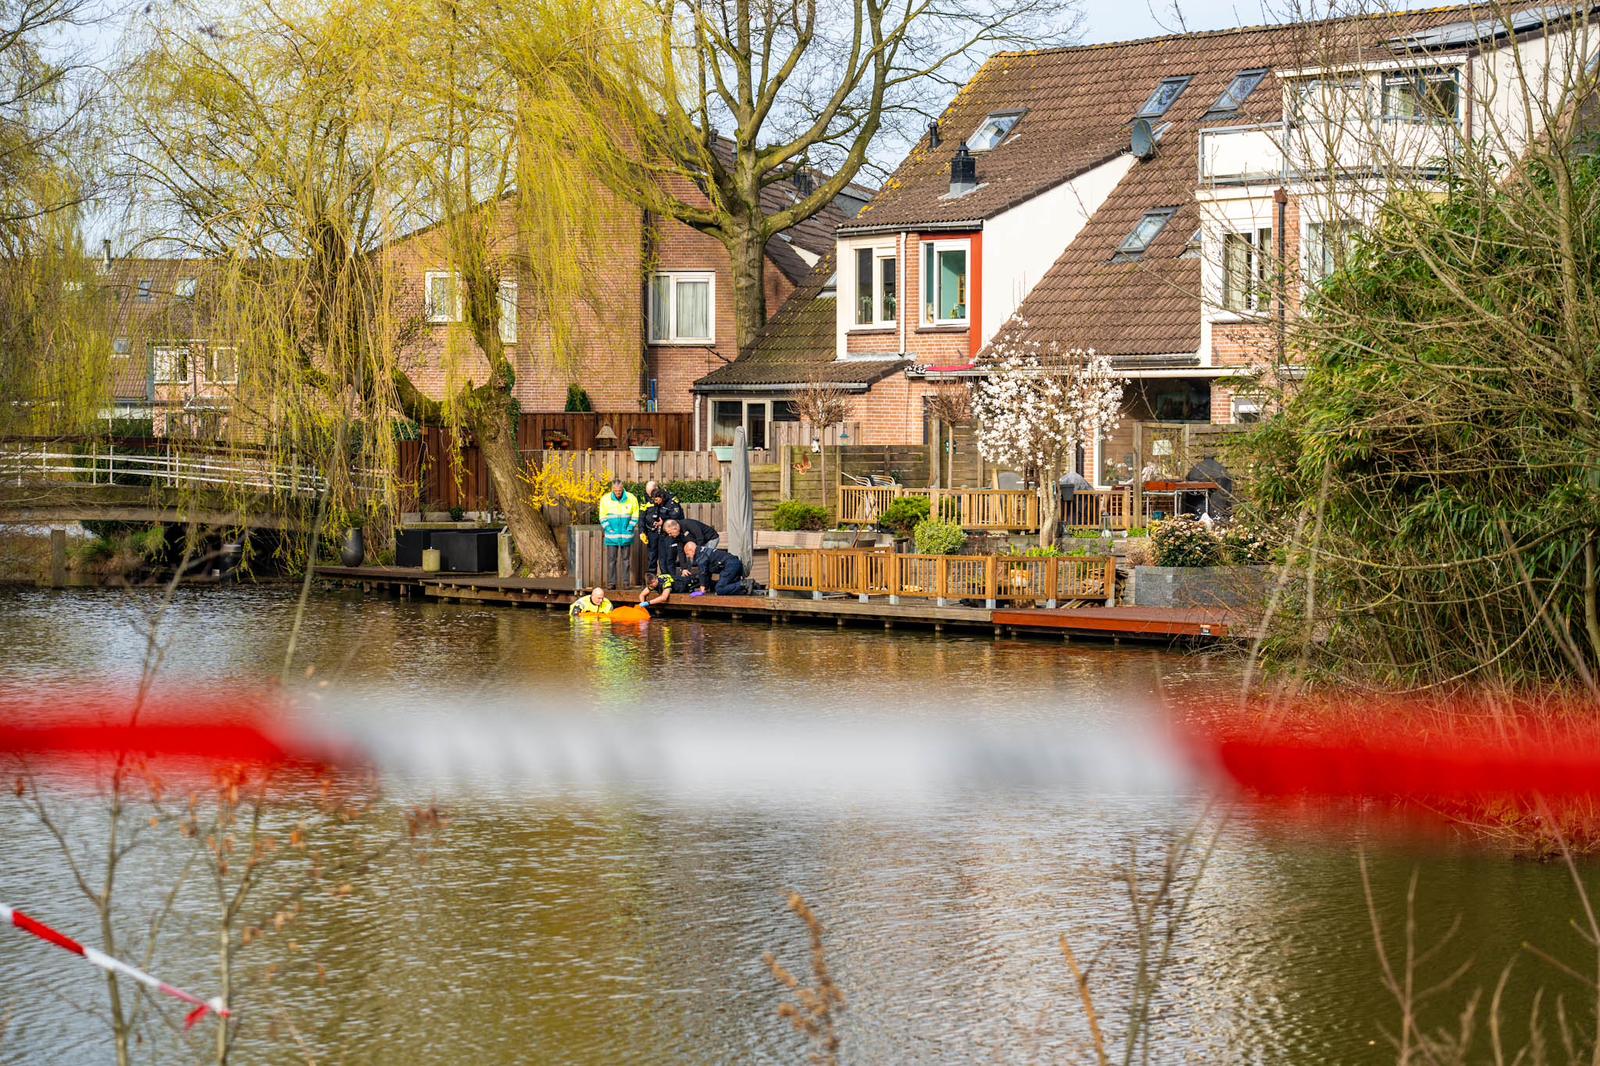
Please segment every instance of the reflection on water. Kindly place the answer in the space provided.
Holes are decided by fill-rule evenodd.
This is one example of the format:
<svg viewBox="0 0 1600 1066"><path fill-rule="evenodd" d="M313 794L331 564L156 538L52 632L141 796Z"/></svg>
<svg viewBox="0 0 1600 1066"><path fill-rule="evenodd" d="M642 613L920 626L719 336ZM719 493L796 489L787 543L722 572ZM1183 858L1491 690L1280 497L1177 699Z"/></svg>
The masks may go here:
<svg viewBox="0 0 1600 1066"><path fill-rule="evenodd" d="M319 1060L358 1063L802 1062L795 1036L772 1015L777 998L761 957L768 949L804 973L805 933L782 906L789 889L804 893L825 923L831 964L850 1001L843 1019L847 1062L1081 1061L1086 1036L1055 937L1067 931L1085 958L1109 943L1093 972L1108 1030L1117 1034L1131 951L1123 875L1131 860L1152 876L1167 834L1197 818L1199 798L1028 792L955 795L916 809L850 800L755 806L609 796L512 804L463 801L425 863L399 862L357 882L352 896L313 907L295 931L296 953L279 938L244 951L244 1061L288 1062L297 1048ZM535 687L558 707L626 727L731 704L754 719L848 723L868 715L915 727L951 713L1002 724L1117 723L1164 693L1205 693L1237 682L1228 660L1142 649L870 631L673 621L636 631L570 625L559 613L320 596L311 603L299 644L328 690L383 689L393 716L428 714L428 694L449 691L458 702L501 700ZM1398 1016L1380 987L1352 839L1299 839L1236 816L1229 823L1177 948L1177 964L1161 1004L1159 1061L1392 1062L1383 1034ZM1431 1016L1441 1025L1528 940L1586 968L1567 923L1577 906L1565 871L1454 852L1410 853L1390 846L1372 852L1380 916L1398 938L1411 870L1419 870L1418 943L1433 943L1459 915L1462 928L1426 973L1436 980L1469 958L1473 968ZM0 674L6 685L66 691L75 681L136 677L149 637L144 593L0 591ZM293 592L241 589L182 594L158 631L167 677L209 687L277 678L294 609ZM105 1061L100 1027L59 998L94 1005L104 988L79 962L9 935L0 944L0 1061L38 1063ZM0 817L0 898L87 934L91 920L35 826L8 800ZM158 972L200 990L213 987L207 896L193 892L155 959ZM1536 983L1574 999L1582 990L1525 957L1506 1012L1524 1015ZM154 851L130 867L136 890L153 894L173 873ZM152 1061L193 1058L153 1030Z"/></svg>

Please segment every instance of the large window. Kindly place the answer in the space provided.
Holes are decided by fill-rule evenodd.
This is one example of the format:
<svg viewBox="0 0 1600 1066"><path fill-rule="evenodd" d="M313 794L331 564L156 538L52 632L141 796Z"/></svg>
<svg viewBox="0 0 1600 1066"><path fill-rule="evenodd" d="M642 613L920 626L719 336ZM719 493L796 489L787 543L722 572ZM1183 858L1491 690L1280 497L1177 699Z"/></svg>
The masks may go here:
<svg viewBox="0 0 1600 1066"><path fill-rule="evenodd" d="M1272 229L1260 228L1248 231L1226 233L1223 240L1222 306L1229 311L1243 313L1259 310L1270 302Z"/></svg>
<svg viewBox="0 0 1600 1066"><path fill-rule="evenodd" d="M445 271L428 271L425 276L425 314L430 323L453 323L461 321L463 312L458 274Z"/></svg>
<svg viewBox="0 0 1600 1066"><path fill-rule="evenodd" d="M897 261L894 249L890 248L860 248L856 250L856 301L855 324L859 326L891 326L897 321Z"/></svg>
<svg viewBox="0 0 1600 1066"><path fill-rule="evenodd" d="M239 371L237 349L230 346L207 347L205 356L206 380L211 383L220 384L237 384Z"/></svg>
<svg viewBox="0 0 1600 1066"><path fill-rule="evenodd" d="M651 279L648 315L650 342L660 344L693 344L708 345L714 343L714 274L710 272L668 272L655 274Z"/></svg>
<svg viewBox="0 0 1600 1066"><path fill-rule="evenodd" d="M1367 120L1369 95L1366 82L1356 77L1303 78L1293 82L1289 87L1292 120L1297 123L1326 122L1338 127L1357 129Z"/></svg>
<svg viewBox="0 0 1600 1066"><path fill-rule="evenodd" d="M1459 110L1459 87L1454 71L1414 71L1385 77L1383 81L1383 117L1389 121L1424 123L1453 123L1457 121Z"/></svg>
<svg viewBox="0 0 1600 1066"><path fill-rule="evenodd" d="M152 353L154 380L158 384L186 383L189 378L189 350L187 346L168 346L153 348Z"/></svg>
<svg viewBox="0 0 1600 1066"><path fill-rule="evenodd" d="M1351 222L1308 223L1306 235L1305 279L1308 285L1316 286L1345 265L1358 228Z"/></svg>
<svg viewBox="0 0 1600 1066"><path fill-rule="evenodd" d="M923 283L925 311L924 322L931 325L957 324L965 325L969 318L968 299L969 241L935 241L924 244L923 265Z"/></svg>

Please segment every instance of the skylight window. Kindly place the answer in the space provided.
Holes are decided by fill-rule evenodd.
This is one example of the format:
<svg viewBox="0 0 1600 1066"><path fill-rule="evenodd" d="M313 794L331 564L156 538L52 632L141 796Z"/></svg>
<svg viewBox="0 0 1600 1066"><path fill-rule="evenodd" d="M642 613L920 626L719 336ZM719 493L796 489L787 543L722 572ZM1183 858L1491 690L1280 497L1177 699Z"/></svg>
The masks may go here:
<svg viewBox="0 0 1600 1066"><path fill-rule="evenodd" d="M1176 212L1177 207L1169 207L1148 212L1142 217L1133 230L1117 249L1116 258L1136 258L1144 253L1166 226Z"/></svg>
<svg viewBox="0 0 1600 1066"><path fill-rule="evenodd" d="M1137 114L1138 118L1154 118L1163 115L1177 100L1191 80L1191 76L1180 76L1163 79Z"/></svg>
<svg viewBox="0 0 1600 1066"><path fill-rule="evenodd" d="M972 152L988 151L1002 143L1022 116L1023 111L996 112L987 116L967 142L968 150Z"/></svg>
<svg viewBox="0 0 1600 1066"><path fill-rule="evenodd" d="M1236 112L1264 79L1267 73L1267 69L1254 69L1240 72L1234 78L1228 87L1208 111L1208 116Z"/></svg>
<svg viewBox="0 0 1600 1066"><path fill-rule="evenodd" d="M180 278L177 282L174 289L174 295L183 299L193 299L197 291L197 278Z"/></svg>

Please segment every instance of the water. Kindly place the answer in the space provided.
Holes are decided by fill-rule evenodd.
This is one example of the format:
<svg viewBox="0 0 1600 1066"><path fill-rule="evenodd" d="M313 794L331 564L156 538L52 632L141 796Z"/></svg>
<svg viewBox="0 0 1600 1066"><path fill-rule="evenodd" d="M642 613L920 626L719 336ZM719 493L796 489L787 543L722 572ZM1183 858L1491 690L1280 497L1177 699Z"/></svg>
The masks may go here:
<svg viewBox="0 0 1600 1066"><path fill-rule="evenodd" d="M348 896L319 889L290 930L239 950L240 1062L730 1063L806 1061L803 1043L775 1014L779 991L762 960L767 950L808 978L805 929L783 907L788 891L801 891L823 920L829 962L849 1001L840 1023L847 1063L1087 1062L1086 1025L1056 938L1066 932L1086 962L1111 1041L1121 1039L1134 944L1123 874L1155 877L1167 839L1199 818L1206 798L1179 791L967 790L905 802L786 788L759 804L684 789L650 794L465 793L446 797L450 825L426 843L351 879ZM418 724L442 693L459 702L529 699L614 727L672 724L719 705L771 725L775 744L873 719L901 737L952 718L991 727L1133 729L1153 699L1226 691L1238 678L1228 658L1080 644L671 620L637 633L573 626L556 613L318 595L305 616L294 675L326 719L354 713L346 693L377 692L397 731ZM1524 952L1524 940L1589 973L1595 963L1568 922L1581 913L1568 871L1443 846L1402 845L1356 826L1288 831L1233 812L1174 944L1173 970L1157 997L1155 1062L1371 1063L1391 1061L1398 1011L1382 984L1356 857L1364 848L1391 952L1401 952L1408 882L1416 874L1419 949L1457 931L1419 971L1424 985L1469 966L1423 1013L1428 1026L1451 1025L1474 989L1491 990L1505 962L1518 960L1505 1000L1509 1041L1520 1041L1536 988L1582 1012L1584 987ZM8 689L68 693L82 681L132 683L147 653L153 592L0 590L0 677ZM220 589L180 593L158 629L165 679L210 691L277 678L294 612L294 590ZM0 930L0 1062L107 1062L105 1026L81 1007L100 1007L105 989L91 968L39 943ZM91 908L73 895L61 857L8 790L0 806L0 898L98 943ZM206 995L215 986L215 896L192 878L151 959L156 973ZM156 837L129 859L120 934L142 935L143 915L183 867L185 841ZM209 1043L149 1024L141 1061L198 1061ZM95 802L82 797L60 806L91 863ZM415 783L397 782L373 822L392 831L397 809L429 799ZM330 858L351 855L360 838L351 830L327 844Z"/></svg>

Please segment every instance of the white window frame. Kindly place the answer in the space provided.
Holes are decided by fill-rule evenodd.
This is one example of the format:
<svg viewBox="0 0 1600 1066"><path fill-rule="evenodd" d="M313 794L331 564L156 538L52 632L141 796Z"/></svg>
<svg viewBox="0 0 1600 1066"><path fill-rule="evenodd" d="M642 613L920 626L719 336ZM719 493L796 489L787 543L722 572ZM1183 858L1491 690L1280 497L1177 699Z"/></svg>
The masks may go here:
<svg viewBox="0 0 1600 1066"><path fill-rule="evenodd" d="M519 285L516 279L501 278L497 292L499 303L498 330L502 344L513 345L518 342L518 309Z"/></svg>
<svg viewBox="0 0 1600 1066"><path fill-rule="evenodd" d="M973 297L972 257L970 239L926 241L922 243L922 276L920 280L918 298L923 308L922 322L927 326L958 326L970 328ZM959 250L965 253L966 300L965 305L966 317L946 319L938 317L939 297L937 264L939 252Z"/></svg>
<svg viewBox="0 0 1600 1066"><path fill-rule="evenodd" d="M187 344L167 344L151 347L151 370L154 383L160 385L190 384L193 367L188 363L193 357L192 346Z"/></svg>
<svg viewBox="0 0 1600 1066"><path fill-rule="evenodd" d="M1273 229L1269 226L1255 226L1247 229L1229 228L1222 232L1220 240L1220 267L1217 305L1225 316L1245 317L1258 313L1271 302L1271 283L1275 280L1269 271L1272 252ZM1249 247L1248 273L1251 286L1246 298L1240 306L1230 306L1229 268L1227 251L1230 238L1244 238Z"/></svg>
<svg viewBox="0 0 1600 1066"><path fill-rule="evenodd" d="M851 288L851 322L849 328L853 331L868 331L894 328L898 323L898 316L903 297L900 291L899 267L896 245L886 245L856 246L850 249L852 268L855 274ZM864 322L859 320L860 279L859 275L860 253L864 251L871 251L872 320ZM894 314L885 316L884 308L883 265L885 261L893 263L896 306Z"/></svg>
<svg viewBox="0 0 1600 1066"><path fill-rule="evenodd" d="M1382 74L1379 83L1379 104L1383 122L1404 125L1459 125L1461 121L1462 99L1461 81L1457 68L1411 68ZM1413 116L1393 114L1390 109L1391 91L1418 83L1449 83L1454 89L1454 112L1448 115L1423 112Z"/></svg>
<svg viewBox="0 0 1600 1066"><path fill-rule="evenodd" d="M976 154L996 149L1007 141L1025 113L1022 109L989 112L969 137L966 143L970 152ZM997 125L1007 119L1011 121L992 144L982 145L976 143L979 135L992 124Z"/></svg>
<svg viewBox="0 0 1600 1066"><path fill-rule="evenodd" d="M1352 244L1359 235L1361 228L1358 223L1348 220L1320 221L1310 219L1305 223L1301 240L1303 262L1301 270L1304 292L1316 290L1332 271L1320 273L1322 252L1327 248L1327 234L1330 229L1343 231L1344 254L1348 255Z"/></svg>
<svg viewBox="0 0 1600 1066"><path fill-rule="evenodd" d="M204 364L206 382L210 384L224 384L228 385L237 384L239 379L238 349L232 345L207 346ZM220 353L229 353L232 357L232 376L223 377L216 374L217 360Z"/></svg>
<svg viewBox="0 0 1600 1066"><path fill-rule="evenodd" d="M1257 393L1233 394L1230 400L1229 421L1234 424L1256 424L1263 420L1266 414L1264 398ZM1252 422L1245 422L1241 421L1241 415L1254 415Z"/></svg>
<svg viewBox="0 0 1600 1066"><path fill-rule="evenodd" d="M458 272L443 270L431 270L424 273L424 311L428 322L432 324L450 324L459 323L463 320L464 308L462 277ZM438 279L451 279L454 298L454 308L441 311L436 308L432 297L434 282Z"/></svg>
<svg viewBox="0 0 1600 1066"><path fill-rule="evenodd" d="M716 276L714 271L657 271L651 275L650 283L647 289L646 328L648 343L657 346L687 346L706 347L715 345L716 323ZM677 287L682 282L708 283L708 306L707 337L687 337L679 335L677 319ZM668 333L666 338L658 338L650 334L655 318L656 281L662 278L669 279L670 295L668 307Z"/></svg>

